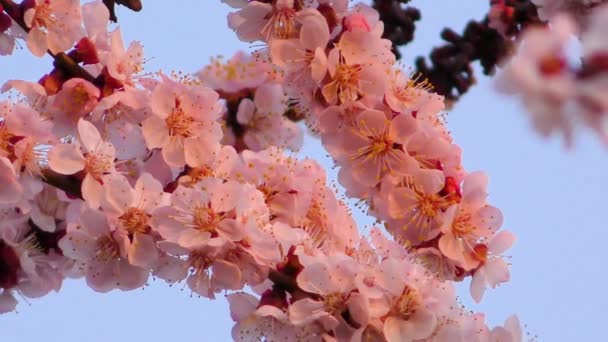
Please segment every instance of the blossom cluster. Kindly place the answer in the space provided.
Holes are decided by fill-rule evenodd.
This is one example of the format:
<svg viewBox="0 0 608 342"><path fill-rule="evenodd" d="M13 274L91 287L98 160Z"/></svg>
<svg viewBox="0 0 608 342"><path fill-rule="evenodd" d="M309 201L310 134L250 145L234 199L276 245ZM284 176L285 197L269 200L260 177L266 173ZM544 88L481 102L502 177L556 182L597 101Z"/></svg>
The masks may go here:
<svg viewBox="0 0 608 342"><path fill-rule="evenodd" d="M125 48L119 28L108 32L110 13L100 0L82 5L73 0L2 2L1 21L10 18L11 26L3 31L0 46L7 54L14 39L26 39L28 49L36 56L49 52L55 59L54 69L35 83L15 79L4 84L2 90L20 93L18 101L0 101L0 313L14 311L18 295L35 298L60 289L65 277L82 277L94 291L131 290L144 286L152 275L171 284L184 281L192 292L209 299L227 291L234 321L233 338L242 340L333 341L522 341L522 330L516 317L509 317L501 327L487 328L483 314L467 312L458 304L451 281L471 275L471 294L479 302L486 288L509 280L507 264L501 256L515 240L509 231L498 231L502 223L501 211L487 203L487 178L482 172L466 173L461 166L460 149L452 143L441 117L442 98L429 92L429 85L395 67L390 42L381 39L382 25L375 11L362 4L349 9L346 1L225 1L239 10L229 16L229 24L243 41L264 41L269 47L250 56L239 54L227 61L215 60L194 78L163 74L143 75L143 47L136 41ZM292 119L302 116L319 136L340 168L340 180L350 196L361 198L385 225L392 239L375 227L369 236L361 236L348 208L335 196L319 163L287 156L281 148L298 149L303 134Z"/></svg>
<svg viewBox="0 0 608 342"><path fill-rule="evenodd" d="M437 272L442 279L459 280L472 274L471 293L476 301L480 300L487 285L494 286L509 279L508 263L501 256L515 240L512 234L499 232L502 222L501 211L487 203L487 178L482 172L466 173L461 164L461 151L451 140L443 120L443 98L431 92L431 87L427 82L407 73L396 65L390 42L382 38L383 26L376 11L364 4L348 9L345 2L316 2L278 1L270 3L253 1L240 3L228 2L239 10L229 15L229 23L242 41L262 41L268 48L256 53L257 58L270 61L284 69L285 88L294 108L320 136L325 147L340 168L339 179L349 196L363 200L371 213L384 223L389 233L398 241L427 262L429 268Z"/></svg>
<svg viewBox="0 0 608 342"><path fill-rule="evenodd" d="M588 15L585 25L578 25L572 16L566 13L554 16L547 27L535 27L527 29L522 36L518 53L511 59L499 76L498 85L501 91L519 96L530 113L534 127L543 135L547 136L555 132L563 134L567 144L571 145L577 129L582 126L594 131L604 144L608 143L608 103L604 95L608 89L608 47L606 39L608 16L608 7L604 5ZM580 54L574 54L575 36L580 37Z"/></svg>

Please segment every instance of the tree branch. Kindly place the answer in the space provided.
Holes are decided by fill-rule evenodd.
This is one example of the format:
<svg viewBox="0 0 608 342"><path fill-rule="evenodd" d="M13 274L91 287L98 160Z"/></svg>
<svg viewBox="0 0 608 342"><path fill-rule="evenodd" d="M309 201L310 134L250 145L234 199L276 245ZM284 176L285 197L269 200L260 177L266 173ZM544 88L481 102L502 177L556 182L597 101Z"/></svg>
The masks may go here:
<svg viewBox="0 0 608 342"><path fill-rule="evenodd" d="M141 0L103 0L104 5L107 7L110 13L110 18L113 22L117 22L117 18L115 14L115 4L122 5L133 11L138 12L143 9L143 5Z"/></svg>

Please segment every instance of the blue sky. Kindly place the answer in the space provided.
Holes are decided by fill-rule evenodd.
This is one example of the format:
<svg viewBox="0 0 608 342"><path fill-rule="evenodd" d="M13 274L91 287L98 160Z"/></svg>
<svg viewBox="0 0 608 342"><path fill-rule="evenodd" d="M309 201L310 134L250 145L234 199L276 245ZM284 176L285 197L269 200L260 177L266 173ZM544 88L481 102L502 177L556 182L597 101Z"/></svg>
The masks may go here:
<svg viewBox="0 0 608 342"><path fill-rule="evenodd" d="M516 233L518 240L512 251L512 281L497 289L488 291L481 305L474 305L468 296L468 282L460 287L461 299L468 309L484 311L490 324L499 324L512 313L518 314L530 333L539 335L540 341L597 341L603 336L604 315L608 300L604 284L607 280L604 262L608 230L601 223L606 206L603 194L608 168L606 150L589 134L582 136L572 151L565 151L560 139L543 140L533 133L522 108L515 99L501 96L493 92L492 81L480 74L478 83L448 114L449 127L457 143L464 149L464 164L468 171L483 170L490 175L490 201L502 210L505 217L504 227ZM0 316L1 341L48 341L77 342L190 340L213 341L229 341L232 324L225 299L221 295L214 301L190 296L190 291L182 285L170 287L157 280L142 290L98 294L87 288L82 280L68 280L61 291L31 301L31 306L21 300L18 312ZM125 41L141 40L147 57L146 70L152 72L159 69L192 72L199 70L216 54L229 56L238 49L247 49L225 25L229 8L217 0L179 1L180 5L147 0L141 13L135 14L119 9L118 15ZM439 41L439 32L444 25L460 30L469 18L481 18L487 9L487 1L440 1L413 1L422 10L423 20L416 32L416 42L404 50L403 64L411 63L416 55L428 53ZM51 59L38 59L20 50L13 57L0 57L0 82L15 78L36 80L50 69ZM331 165L318 141L310 138L302 154L319 160L329 169ZM372 221L356 210L361 227Z"/></svg>

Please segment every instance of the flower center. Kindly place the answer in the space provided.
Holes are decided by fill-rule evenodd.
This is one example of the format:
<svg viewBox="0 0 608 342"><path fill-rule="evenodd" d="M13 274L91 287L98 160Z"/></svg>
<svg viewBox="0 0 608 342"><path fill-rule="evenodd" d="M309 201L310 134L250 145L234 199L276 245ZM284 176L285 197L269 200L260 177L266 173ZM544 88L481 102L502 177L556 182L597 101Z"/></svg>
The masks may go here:
<svg viewBox="0 0 608 342"><path fill-rule="evenodd" d="M213 176L213 170L207 166L203 166L199 168L190 168L185 176L179 178L179 184L187 187L191 187L203 179Z"/></svg>
<svg viewBox="0 0 608 342"><path fill-rule="evenodd" d="M4 121L3 121L1 122L0 123L0 155L4 156L6 155L10 155L11 153L10 147L12 146L11 140L14 136L8 129Z"/></svg>
<svg viewBox="0 0 608 342"><path fill-rule="evenodd" d="M458 215L454 221L452 225L452 230L455 235L462 237L469 235L473 231L475 227L471 224L471 215L467 213L468 214Z"/></svg>
<svg viewBox="0 0 608 342"><path fill-rule="evenodd" d="M488 246L480 243L474 246L473 249L472 253L473 257L482 263L486 262L488 258Z"/></svg>
<svg viewBox="0 0 608 342"><path fill-rule="evenodd" d="M131 207L118 218L122 226L130 233L136 233L136 232L144 234L149 232L150 228L148 224L150 217L144 210L135 207Z"/></svg>
<svg viewBox="0 0 608 342"><path fill-rule="evenodd" d="M77 106L82 106L86 104L90 101L90 95L86 88L81 82L80 84L75 85L72 91L72 100L74 105Z"/></svg>
<svg viewBox="0 0 608 342"><path fill-rule="evenodd" d="M324 213L322 205L317 200L313 200L305 217L304 218L302 223L300 224L303 230L307 232L314 246L320 248L328 238L328 229L327 225L328 219L327 215Z"/></svg>
<svg viewBox="0 0 608 342"><path fill-rule="evenodd" d="M170 114L165 120L167 126L169 130L169 136L180 136L185 138L189 137L193 135L193 129L194 119L189 115L185 113L178 105Z"/></svg>
<svg viewBox="0 0 608 342"><path fill-rule="evenodd" d="M225 72L225 79L229 81L232 81L237 79L238 75L238 71L236 66L234 65L225 65L223 68Z"/></svg>
<svg viewBox="0 0 608 342"><path fill-rule="evenodd" d="M212 262L210 258L203 252L195 251L190 253L187 260L189 265L192 269L194 274L199 274L204 272L211 266Z"/></svg>
<svg viewBox="0 0 608 342"><path fill-rule="evenodd" d="M276 9L266 25L262 31L265 36L267 41L274 38L279 39L288 39L293 37L296 31L295 28L294 20L296 12L291 8L283 8L281 9Z"/></svg>
<svg viewBox="0 0 608 342"><path fill-rule="evenodd" d="M101 182L101 177L109 171L113 163L113 161L108 156L94 153L90 153L85 156L85 171L90 175L97 181Z"/></svg>
<svg viewBox="0 0 608 342"><path fill-rule="evenodd" d="M333 315L339 315L344 311L345 307L346 297L344 294L335 292L337 293L330 293L324 298L325 310L329 313Z"/></svg>
<svg viewBox="0 0 608 342"><path fill-rule="evenodd" d="M567 65L565 60L559 56L548 55L541 59L538 63L538 68L541 74L547 76L551 76L559 74L566 69Z"/></svg>
<svg viewBox="0 0 608 342"><path fill-rule="evenodd" d="M223 213L217 213L212 210L210 206L196 206L194 209L193 220L193 224L196 229L204 232L215 233L217 224L223 217Z"/></svg>
<svg viewBox="0 0 608 342"><path fill-rule="evenodd" d="M394 302L392 310L393 314L398 316L404 320L409 320L412 316L421 306L421 300L420 296L415 289L408 286L406 286L401 296Z"/></svg>
<svg viewBox="0 0 608 342"><path fill-rule="evenodd" d="M57 18L54 15L48 3L42 3L37 5L35 9L35 14L33 20L33 26L36 26L40 28L46 29L52 26L57 22Z"/></svg>
<svg viewBox="0 0 608 342"><path fill-rule="evenodd" d="M338 91L341 102L356 101L358 97L358 91L359 75L362 68L358 65L349 65L341 63L337 66L334 78L334 82L336 82L337 87Z"/></svg>
<svg viewBox="0 0 608 342"><path fill-rule="evenodd" d="M418 206L419 212L420 210L421 215L431 218L437 216L439 203L437 195L423 195L425 194L419 196Z"/></svg>
<svg viewBox="0 0 608 342"><path fill-rule="evenodd" d="M408 103L412 103L424 93L424 91L430 92L433 88L432 84L426 79L420 80L420 75L416 75L411 79L409 79L402 85L398 83L395 83L392 88L394 96L402 102Z"/></svg>
<svg viewBox="0 0 608 342"><path fill-rule="evenodd" d="M109 261L109 260L117 258L120 254L119 247L116 241L109 235L105 235L98 239L96 244L97 248L96 258L100 261L105 262Z"/></svg>

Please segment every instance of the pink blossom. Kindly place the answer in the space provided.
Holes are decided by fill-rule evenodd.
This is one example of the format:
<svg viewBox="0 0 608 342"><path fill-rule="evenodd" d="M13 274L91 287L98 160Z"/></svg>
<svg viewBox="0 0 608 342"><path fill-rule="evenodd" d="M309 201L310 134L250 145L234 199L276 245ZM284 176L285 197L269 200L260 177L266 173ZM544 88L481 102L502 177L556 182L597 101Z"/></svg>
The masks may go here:
<svg viewBox="0 0 608 342"><path fill-rule="evenodd" d="M59 136L63 136L72 133L78 122L82 118L92 111L97 104L100 93L99 89L89 82L83 79L77 78L72 78L63 84L60 91L54 96L50 107L52 115L54 133Z"/></svg>
<svg viewBox="0 0 608 342"><path fill-rule="evenodd" d="M279 0L271 4L252 1L238 11L228 14L228 26L235 31L239 39L243 41L250 42L258 40L269 42L273 39L284 39L293 38L296 33L296 11L293 9L294 5L294 0Z"/></svg>
<svg viewBox="0 0 608 342"><path fill-rule="evenodd" d="M357 270L356 265L350 258L339 258L337 257L306 266L302 272L298 275L297 280L298 284L302 290L320 295L319 301L308 298L299 300L292 304L289 309L289 317L291 322L295 325L309 324L317 320L326 330L334 330L340 323L339 318L341 313L346 310L351 302L349 299L349 295L354 288L353 280Z"/></svg>
<svg viewBox="0 0 608 342"><path fill-rule="evenodd" d="M0 157L0 204L13 204L18 202L21 198L23 191L22 187L18 180L17 175L15 171L11 162L5 157Z"/></svg>
<svg viewBox="0 0 608 342"><path fill-rule="evenodd" d="M66 210L68 205L66 197L61 195L61 191L51 186L45 185L42 191L36 195L31 207L31 211L29 212L30 218L34 224L43 231L50 232L54 232L58 230L57 221L65 219Z"/></svg>
<svg viewBox="0 0 608 342"><path fill-rule="evenodd" d="M363 14L358 13L354 13L344 18L344 22L345 30L350 31L361 30L366 32L370 32L371 28L366 18Z"/></svg>
<svg viewBox="0 0 608 342"><path fill-rule="evenodd" d="M388 106L394 111L400 113L408 113L417 112L423 107L425 103L429 101L433 98L433 94L429 93L429 84L427 81L416 78L410 78L402 69L394 69L390 74L389 82L390 82L384 98Z"/></svg>
<svg viewBox="0 0 608 342"><path fill-rule="evenodd" d="M249 149L255 151L261 150L270 146L274 146L296 150L301 146L303 138L299 127L293 122L283 116L287 109L287 99L280 84L268 84L260 87L256 90L253 101L246 99L241 100L237 114L237 120L245 129L243 140Z"/></svg>
<svg viewBox="0 0 608 342"><path fill-rule="evenodd" d="M13 290L24 296L32 298L41 297L52 290L59 291L63 279L55 266L59 257L53 250L46 253L39 249L36 235L30 232L30 228L27 222L27 216L22 215L20 211L11 208L0 210L0 251L3 261L5 273L2 278L2 285L4 291ZM3 301L6 306L11 303L8 292Z"/></svg>
<svg viewBox="0 0 608 342"><path fill-rule="evenodd" d="M499 326L494 328L490 333L489 341L493 341L518 342L523 342L523 334L521 326L519 321L517 317L513 315L507 318L504 323L504 326Z"/></svg>
<svg viewBox="0 0 608 342"><path fill-rule="evenodd" d="M10 290L6 289L2 289L2 291L0 294L0 314L6 313L9 312L14 311L18 303L14 296L12 294Z"/></svg>
<svg viewBox="0 0 608 342"><path fill-rule="evenodd" d="M192 188L178 187L171 196L171 205L157 209L154 214L152 224L153 228L160 233L162 237L168 241L173 242L187 249L192 249L207 246L219 247L239 241L244 238L244 226L249 222L263 224L267 217L259 210L264 210L263 200L260 193L250 187L243 187L234 181L225 183L217 179L207 178L198 183Z"/></svg>
<svg viewBox="0 0 608 342"><path fill-rule="evenodd" d="M273 66L264 59L238 50L229 60L224 61L222 57L212 58L210 64L197 73L197 77L207 86L215 90L230 93L236 93L242 90L257 87L270 78L270 75L274 70Z"/></svg>
<svg viewBox="0 0 608 342"><path fill-rule="evenodd" d="M162 153L165 160L170 166L182 166L189 160L189 153L200 153L213 147L214 142L219 142L221 135L221 129L218 122L219 116L219 106L217 102L218 94L208 88L197 86L188 87L165 78L162 82L155 87L152 93L150 106L153 114L142 123L142 131L148 148L162 148Z"/></svg>
<svg viewBox="0 0 608 342"><path fill-rule="evenodd" d="M4 83L0 89L1 92L6 92L13 89L17 91L22 94L26 98L26 102L35 110L39 110L45 108L49 100L47 93L44 87L40 84L36 82L29 82L21 80L9 80Z"/></svg>
<svg viewBox="0 0 608 342"><path fill-rule="evenodd" d="M130 290L143 286L149 277L149 270L134 266L129 263L125 251L129 238L119 231L111 229L105 215L100 211L82 206L73 211L72 215L79 215L74 219L75 225L69 228L65 237L58 241L64 255L75 260L81 264L88 285L97 292L107 292L113 289Z"/></svg>
<svg viewBox="0 0 608 342"><path fill-rule="evenodd" d="M331 80L322 87L322 93L326 101L330 104L345 103L358 100L362 95L379 97L384 95L387 85L386 68L392 64L394 57L379 38L367 32L345 32L336 47L331 50L328 55L328 70ZM367 47L362 50L362 46Z"/></svg>
<svg viewBox="0 0 608 342"><path fill-rule="evenodd" d="M491 237L502 225L502 215L499 209L486 204L487 190L487 176L480 172L467 175L463 185L462 199L460 203L447 208L445 220L441 229L443 234L439 240L439 248L444 255L456 262L466 270L470 270L478 266L481 261L475 254L474 248L478 242Z"/></svg>
<svg viewBox="0 0 608 342"><path fill-rule="evenodd" d="M269 305L259 305L259 300L250 294L244 293L234 293L227 296L228 301L230 305L231 317L236 323L232 330L232 337L236 340L253 342L258 341L265 337L271 340L289 340L296 336L303 338L314 338L318 333L318 328L311 326L296 327L290 324L287 314L279 308Z"/></svg>
<svg viewBox="0 0 608 342"><path fill-rule="evenodd" d="M581 19L590 12L593 7L604 2L604 0L531 0L538 8L538 12L540 19L547 21L554 18L557 15L567 12L581 17Z"/></svg>
<svg viewBox="0 0 608 342"><path fill-rule="evenodd" d="M132 42L126 50L125 50L121 35L120 27L118 28L110 34L110 51L105 61L104 61L108 68L109 75L118 81L129 84L133 84L132 77L143 70L143 46L138 42Z"/></svg>
<svg viewBox="0 0 608 342"><path fill-rule="evenodd" d="M589 21L587 29L581 34L581 38L583 50L583 54L586 56L590 56L596 53L606 53L608 50L608 45L604 38L608 32L608 25L606 19L608 15L608 5L597 7L589 17ZM595 0L595 2L601 2L601 0Z"/></svg>
<svg viewBox="0 0 608 342"><path fill-rule="evenodd" d="M498 80L498 87L502 92L522 94L524 104L528 107L534 128L545 136L557 131L563 134L568 144L572 141L573 127L568 111L572 108L576 85L574 81L574 75L569 71L566 54L567 44L576 30L574 23L569 16L557 16L552 23L551 30L544 28L532 28L523 35L518 54L513 57Z"/></svg>
<svg viewBox="0 0 608 342"><path fill-rule="evenodd" d="M176 257L164 256L159 259L159 263L154 272L155 275L172 283L185 279L188 286L191 290L201 296L212 299L215 298L215 294L228 289L233 290L240 290L244 285L245 268L226 259L231 259L231 253L226 246L215 246L209 245L184 248L176 244L165 241L160 241L159 246L162 250Z"/></svg>
<svg viewBox="0 0 608 342"><path fill-rule="evenodd" d="M85 3L82 7L83 22L88 36L95 44L97 48L107 48L101 44L107 39L107 27L110 21L109 17L110 15L108 8L103 3L98 1Z"/></svg>
<svg viewBox="0 0 608 342"><path fill-rule="evenodd" d="M102 188L102 180L104 176L115 171L114 161L115 157L115 150L113 145L103 141L96 127L91 123L81 118L78 122L78 130L81 146L77 144L62 144L56 145L48 152L48 161L49 165L52 170L61 174L69 175L74 174L80 171L84 171L85 175L82 184L82 194L84 199L88 202L91 207L95 208L99 207L103 193Z"/></svg>
<svg viewBox="0 0 608 342"><path fill-rule="evenodd" d="M26 38L27 45L31 52L36 56L41 57L46 53L47 49L56 54L67 50L74 44L81 34L81 10L79 1L75 0L56 0L52 1L40 0L35 0L35 6L24 11L24 23L30 29Z"/></svg>
<svg viewBox="0 0 608 342"><path fill-rule="evenodd" d="M274 39L270 44L270 55L273 62L279 66L287 68L295 81L303 82L309 78L317 82L322 81L327 71L327 57L324 50L328 43L330 34L327 22L323 16L317 11L312 9L306 9L298 12L297 17L301 24L299 39Z"/></svg>
<svg viewBox="0 0 608 342"><path fill-rule="evenodd" d="M427 170L415 172L410 184L402 187L397 187L391 190L389 194L388 203L389 213L392 218L398 219L401 225L394 228L393 234L406 234L415 241L419 242L431 239L437 235L441 226L445 219L445 215L444 210L449 206L450 202L443 196L439 194L445 185L443 173L438 170Z"/></svg>
<svg viewBox="0 0 608 342"><path fill-rule="evenodd" d="M153 268L158 260L155 237L152 233L149 223L153 211L158 207L168 204L169 196L164 192L161 184L149 174L145 173L138 178L133 189L125 177L117 174L107 177L104 181L104 196L102 202L102 207L107 216L111 226L130 237L125 250L130 264L144 268Z"/></svg>
<svg viewBox="0 0 608 342"><path fill-rule="evenodd" d="M370 186L379 183L385 175L404 174L413 169L416 162L403 150L408 138L416 130L416 121L409 115L399 115L390 120L386 116L384 112L369 109L362 112L358 115L353 126L342 134L333 136L331 140L327 140L327 147L339 164L343 165L342 172L350 172L357 181Z"/></svg>
<svg viewBox="0 0 608 342"><path fill-rule="evenodd" d="M507 282L510 278L508 264L500 255L510 248L515 241L515 237L510 231L502 231L489 240L488 245L478 245L475 249L478 256L482 261L481 267L475 270L470 286L470 292L472 297L476 302L480 302L487 286L494 288L501 283Z"/></svg>

